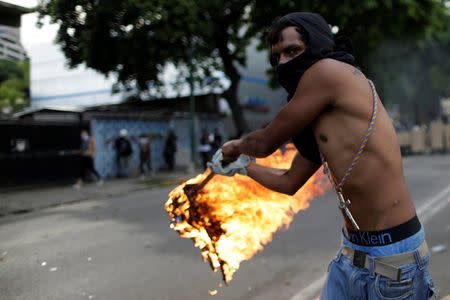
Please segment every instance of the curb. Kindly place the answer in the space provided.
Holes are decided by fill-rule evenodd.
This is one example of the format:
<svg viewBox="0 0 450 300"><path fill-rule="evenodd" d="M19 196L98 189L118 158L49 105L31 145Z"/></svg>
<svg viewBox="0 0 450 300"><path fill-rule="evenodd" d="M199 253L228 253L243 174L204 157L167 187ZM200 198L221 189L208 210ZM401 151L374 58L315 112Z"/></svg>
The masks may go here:
<svg viewBox="0 0 450 300"><path fill-rule="evenodd" d="M116 180L108 181L102 186L97 186L94 184L87 184L80 190L75 190L70 186L48 187L29 190L18 190L14 192L0 193L0 218L5 216L23 214L58 206L70 204L96 199L107 199L113 197L119 197L129 193L166 187L175 186L191 177L188 173L170 176L150 178L146 180L140 180L136 178L121 180Z"/></svg>

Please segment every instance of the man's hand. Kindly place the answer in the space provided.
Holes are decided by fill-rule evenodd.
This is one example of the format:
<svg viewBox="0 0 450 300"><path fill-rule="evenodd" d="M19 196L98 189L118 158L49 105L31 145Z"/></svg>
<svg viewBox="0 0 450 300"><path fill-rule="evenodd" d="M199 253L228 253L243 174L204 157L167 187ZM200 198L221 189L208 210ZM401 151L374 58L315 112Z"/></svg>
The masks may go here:
<svg viewBox="0 0 450 300"><path fill-rule="evenodd" d="M239 139L235 140L231 140L225 143L224 144L221 148L222 158L222 162L226 164L234 161L238 159L241 154L238 149L238 145L240 141Z"/></svg>
<svg viewBox="0 0 450 300"><path fill-rule="evenodd" d="M243 175L247 175L247 171L246 168L249 164L255 160L254 158L246 155L240 155L237 160L233 161L233 162L228 164L224 164L222 151L220 148L214 155L211 162L208 163L208 167L215 173L220 174L226 176L233 176L237 173Z"/></svg>

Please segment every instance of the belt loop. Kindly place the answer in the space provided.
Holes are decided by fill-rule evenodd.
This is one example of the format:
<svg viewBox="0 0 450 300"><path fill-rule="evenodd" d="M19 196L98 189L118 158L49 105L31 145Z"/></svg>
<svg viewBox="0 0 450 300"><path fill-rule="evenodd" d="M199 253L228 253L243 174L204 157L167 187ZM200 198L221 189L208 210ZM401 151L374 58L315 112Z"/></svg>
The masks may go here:
<svg viewBox="0 0 450 300"><path fill-rule="evenodd" d="M368 268L370 273L370 277L373 278L375 278L376 274L375 273L375 258L371 256L367 256L368 261L369 259L369 264Z"/></svg>
<svg viewBox="0 0 450 300"><path fill-rule="evenodd" d="M348 232L346 227L345 226L342 228L342 232L344 236L348 241L349 239L349 237Z"/></svg>
<svg viewBox="0 0 450 300"><path fill-rule="evenodd" d="M415 250L414 251L414 257L419 270L423 270L424 266L424 265L421 255L420 257L420 253L418 249L417 249Z"/></svg>

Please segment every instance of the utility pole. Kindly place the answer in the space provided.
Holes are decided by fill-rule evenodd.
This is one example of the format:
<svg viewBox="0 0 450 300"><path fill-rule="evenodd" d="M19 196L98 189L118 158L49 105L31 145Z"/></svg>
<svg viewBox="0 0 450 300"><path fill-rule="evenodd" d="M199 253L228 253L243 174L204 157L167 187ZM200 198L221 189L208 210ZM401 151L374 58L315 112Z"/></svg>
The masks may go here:
<svg viewBox="0 0 450 300"><path fill-rule="evenodd" d="M197 148L196 146L197 142L196 135L196 115L195 106L194 83L194 78L193 74L194 70L193 63L193 48L192 43L189 43L188 50L187 48L188 60L189 76L190 96L189 101L190 105L191 127L190 129L191 133L191 160L195 168L197 165L197 157L196 153Z"/></svg>

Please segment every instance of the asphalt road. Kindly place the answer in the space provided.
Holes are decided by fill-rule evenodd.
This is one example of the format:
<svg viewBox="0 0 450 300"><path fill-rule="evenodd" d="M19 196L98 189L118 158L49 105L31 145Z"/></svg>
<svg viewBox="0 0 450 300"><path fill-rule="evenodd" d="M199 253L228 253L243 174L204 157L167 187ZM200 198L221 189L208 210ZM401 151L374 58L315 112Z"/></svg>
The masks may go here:
<svg viewBox="0 0 450 300"><path fill-rule="evenodd" d="M166 300L217 299L314 299L330 259L334 256L340 241L340 217L336 208L336 200L331 193L316 199L308 210L298 214L289 229L278 233L270 244L250 261L242 263L229 287L219 287L220 276L211 272L208 265L202 262L199 251L193 247L191 241L179 238L177 234L169 228L169 221L163 205L171 188L134 192L127 195L98 201L88 201L21 215L8 216L0 219L0 299L52 300L91 299L132 300L137 299ZM418 156L405 158L405 173L416 205L425 221L428 242L431 247L442 244L448 247L442 252L432 254L431 272L444 297L450 293L450 155L444 156ZM216 289L219 293L212 298L207 291Z"/></svg>

